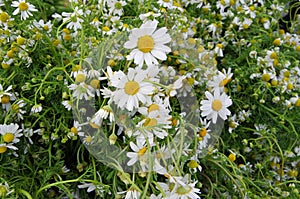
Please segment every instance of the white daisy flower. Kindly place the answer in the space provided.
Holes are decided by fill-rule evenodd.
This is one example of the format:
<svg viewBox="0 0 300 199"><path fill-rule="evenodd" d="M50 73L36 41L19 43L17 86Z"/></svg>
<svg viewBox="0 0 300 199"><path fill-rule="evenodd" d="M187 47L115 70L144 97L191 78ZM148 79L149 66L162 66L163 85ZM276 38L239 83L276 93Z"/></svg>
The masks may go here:
<svg viewBox="0 0 300 199"><path fill-rule="evenodd" d="M52 30L52 24L50 20L49 21L45 23L46 22L42 19L38 21L39 22L35 21L33 22L34 26L39 28L39 29L48 33L50 33Z"/></svg>
<svg viewBox="0 0 300 199"><path fill-rule="evenodd" d="M131 148L134 152L127 152L127 157L131 158L130 159L127 163L128 166L132 166L133 165L140 160L141 160L146 157L144 156L147 150L148 150L146 144L145 146L146 142L145 139L137 139L137 144L130 142L130 146Z"/></svg>
<svg viewBox="0 0 300 199"><path fill-rule="evenodd" d="M231 68L229 68L227 73L224 69L223 72L218 71L219 74L214 76L212 80L209 80L207 84L208 86L208 87L212 88L212 91L216 90L220 90L218 91L222 92L224 91L224 87L226 86L229 81L230 83L233 74L231 72Z"/></svg>
<svg viewBox="0 0 300 199"><path fill-rule="evenodd" d="M32 14L31 12L39 11L36 9L35 10L35 6L29 3L24 0L21 0L17 1L13 1L11 5L13 7L17 7L17 8L13 13L13 15L18 15L16 14L21 13L21 20L27 20L25 19L29 17L30 16L32 16Z"/></svg>
<svg viewBox="0 0 300 199"><path fill-rule="evenodd" d="M84 135L83 139L83 143L87 145L93 144L94 142L94 136L88 135ZM82 136L82 134L79 135Z"/></svg>
<svg viewBox="0 0 300 199"><path fill-rule="evenodd" d="M113 101L117 104L119 108L123 109L125 108L129 111L131 111L136 108L139 108L139 102L143 103L144 104L148 101L149 101L150 96L153 92L154 86L150 83L142 81L146 78L147 73L139 68L129 68L128 70L128 74L126 75L122 72L121 76L118 75L117 77L113 75L110 79L110 84L118 89L111 93L112 101Z"/></svg>
<svg viewBox="0 0 300 199"><path fill-rule="evenodd" d="M72 101L70 100L65 100L63 101L62 102L62 106L63 104L65 108L69 111L72 109Z"/></svg>
<svg viewBox="0 0 300 199"><path fill-rule="evenodd" d="M84 14L82 9L80 9L77 7L76 6L73 13L62 12L62 16L64 17L63 20L63 22L69 21L69 22L66 27L74 30L77 31L77 29L81 29L82 27L81 22L82 24L83 20L82 18L79 18Z"/></svg>
<svg viewBox="0 0 300 199"><path fill-rule="evenodd" d="M14 123L7 125L6 124L0 125L0 133L2 136L2 140L7 143L16 143L20 141L19 138L20 137L24 134L20 133L22 130L23 129L19 129L18 130L19 126L18 124L12 124Z"/></svg>
<svg viewBox="0 0 300 199"><path fill-rule="evenodd" d="M113 111L112 110L110 106L109 105L105 105L107 106L104 106L97 111L91 121L93 123L99 126L101 126L103 119L105 119L109 118L109 121L112 122L115 120Z"/></svg>
<svg viewBox="0 0 300 199"><path fill-rule="evenodd" d="M78 84L72 84L68 86L69 89L75 92L73 92L73 97L76 98L80 99L81 101L84 97L85 100L89 100L92 97L94 97L94 89L89 85L84 82L82 82Z"/></svg>
<svg viewBox="0 0 300 199"><path fill-rule="evenodd" d="M12 93L9 95L6 94L2 95L1 99L0 97L0 103L2 104L2 108L7 111L10 109L11 105L10 101L12 101L16 100L16 97L14 93Z"/></svg>
<svg viewBox="0 0 300 199"><path fill-rule="evenodd" d="M35 104L31 109L31 113L38 113L42 111L42 107L41 104Z"/></svg>
<svg viewBox="0 0 300 199"><path fill-rule="evenodd" d="M200 189L196 188L195 187L197 183L197 181L193 182L194 183L189 183L187 177L189 176L187 175L181 180L185 183L184 184L176 182L174 187L172 191L171 192L169 197L166 198L171 199L198 199L201 197L197 195L200 194L201 194Z"/></svg>
<svg viewBox="0 0 300 199"><path fill-rule="evenodd" d="M143 120L137 125L139 126L143 126L144 130L152 133L156 136L161 139L164 139L168 134L166 130L167 129L171 128L171 116L169 115L164 115L159 113L161 112L157 111L151 111L144 120Z"/></svg>
<svg viewBox="0 0 300 199"><path fill-rule="evenodd" d="M213 96L210 92L206 91L205 94L208 100L203 100L200 102L201 104L200 110L202 111L201 115L203 116L201 117L206 117L206 119L210 120L211 118L213 123L216 123L218 116L225 120L227 119L227 115L229 115L232 113L226 108L229 107L232 103L232 101L229 96L226 95L226 93L222 93L221 95L219 90L215 90Z"/></svg>
<svg viewBox="0 0 300 199"><path fill-rule="evenodd" d="M114 15L116 15L121 16L123 13L123 7L127 4L126 1L122 0L109 0L111 1L107 1L107 4L109 8L109 14Z"/></svg>
<svg viewBox="0 0 300 199"><path fill-rule="evenodd" d="M141 25L141 27L133 29L129 36L129 40L123 46L128 49L133 49L127 57L128 60L134 60L134 63L140 66L142 66L145 61L147 65L158 64L157 59L162 60L166 60L167 58L166 53L171 52L171 49L167 46L165 44L171 41L170 35L166 33L167 31L166 27L156 30L158 24L158 20L148 21Z"/></svg>
<svg viewBox="0 0 300 199"><path fill-rule="evenodd" d="M8 150L6 149L17 150L18 150L18 148L14 146L13 145L12 143L6 144L7 143L4 143L0 144L0 154L4 153Z"/></svg>
<svg viewBox="0 0 300 199"><path fill-rule="evenodd" d="M11 105L11 109L14 115L17 116L18 120L23 120L23 115L26 111L22 109L26 104L24 101L25 100L19 100L17 101L13 104Z"/></svg>

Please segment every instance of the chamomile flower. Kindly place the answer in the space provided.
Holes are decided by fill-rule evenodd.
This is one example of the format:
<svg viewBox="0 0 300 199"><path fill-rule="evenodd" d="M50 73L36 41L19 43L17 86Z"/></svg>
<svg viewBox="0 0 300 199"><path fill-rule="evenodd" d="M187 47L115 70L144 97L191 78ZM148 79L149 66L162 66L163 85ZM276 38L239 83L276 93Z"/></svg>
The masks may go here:
<svg viewBox="0 0 300 199"><path fill-rule="evenodd" d="M13 15L16 15L20 13L21 15L21 20L27 20L25 19L29 17L30 16L32 16L32 14L31 12L39 11L35 8L35 6L27 2L25 1L27 0L21 0L17 1L13 1L11 5L12 7L16 7L17 8L13 13Z"/></svg>
<svg viewBox="0 0 300 199"><path fill-rule="evenodd" d="M10 95L6 94L2 95L1 99L0 100L1 105L2 103L2 108L6 110L7 111L9 110L11 106L11 102L9 101L12 101L16 100L16 97L14 93L10 93Z"/></svg>
<svg viewBox="0 0 300 199"><path fill-rule="evenodd" d="M6 144L8 143L1 143L0 146L0 154L4 153L8 150L6 149L17 150L18 150L18 148L12 145L14 144L10 143Z"/></svg>
<svg viewBox="0 0 300 199"><path fill-rule="evenodd" d="M133 151L134 152L127 152L127 157L131 158L130 159L127 163L128 166L132 166L133 165L140 160L143 160L145 157L145 153L150 149L147 149L146 143L145 139L137 139L137 144L130 142L130 146Z"/></svg>
<svg viewBox="0 0 300 199"><path fill-rule="evenodd" d="M38 113L42 111L42 107L41 104L34 104L36 105L32 106L31 111L31 113Z"/></svg>
<svg viewBox="0 0 300 199"><path fill-rule="evenodd" d="M26 111L22 109L25 105L26 107L26 102L25 104L24 100L19 100L17 101L13 104L12 104L10 108L11 108L13 115L17 116L18 120L23 120L23 115Z"/></svg>
<svg viewBox="0 0 300 199"><path fill-rule="evenodd" d="M76 6L73 13L62 12L62 16L65 18L63 18L63 22L65 22L69 21L69 22L66 27L74 30L77 31L77 30L82 28L81 22L82 24L83 20L81 17L84 15L82 14L84 14L82 9L80 9L77 7Z"/></svg>
<svg viewBox="0 0 300 199"><path fill-rule="evenodd" d="M70 100L65 100L63 101L62 102L62 106L63 104L65 108L69 111L72 109L72 101Z"/></svg>
<svg viewBox="0 0 300 199"><path fill-rule="evenodd" d="M128 70L128 74L126 75L122 72L116 76L114 75L110 78L112 86L116 87L116 90L111 94L112 96L112 101L113 101L117 104L119 108L124 109L125 107L128 111L132 111L134 109L139 108L139 102L143 103L144 105L148 100L149 102L149 97L153 92L154 87L153 87L151 83L145 82L144 81L147 75L147 73L139 68L133 69L134 68L129 68Z"/></svg>
<svg viewBox="0 0 300 199"><path fill-rule="evenodd" d="M123 13L123 7L127 4L126 1L122 0L109 0L111 1L107 1L107 4L109 8L109 14L112 15L116 15L121 16Z"/></svg>
<svg viewBox="0 0 300 199"><path fill-rule="evenodd" d="M226 93L222 93L221 95L219 90L215 90L213 96L210 92L206 91L205 94L207 98L207 100L202 100L200 110L202 111L201 113L202 117L206 117L206 119L210 120L211 118L213 123L216 123L218 117L220 117L224 120L228 119L227 118L227 115L229 115L232 113L226 108L229 107L232 103L232 101L229 96L226 95Z"/></svg>
<svg viewBox="0 0 300 199"><path fill-rule="evenodd" d="M186 175L179 180L181 181L175 182L174 188L171 191L169 197L166 198L170 199L198 199L201 197L197 194L201 194L200 189L196 188L197 181L191 183L188 178L188 174Z"/></svg>
<svg viewBox="0 0 300 199"><path fill-rule="evenodd" d="M50 20L49 21L45 23L46 22L42 19L38 21L39 22L35 21L33 22L34 26L35 26L41 30L42 31L46 31L44 32L50 33L52 30L52 24Z"/></svg>
<svg viewBox="0 0 300 199"><path fill-rule="evenodd" d="M83 135L83 138L82 139L84 144L89 145L94 143L94 138L96 137L89 135Z"/></svg>
<svg viewBox="0 0 300 199"><path fill-rule="evenodd" d="M113 111L112 110L110 106L109 105L105 105L107 106L104 106L97 111L91 121L93 123L99 126L101 126L103 119L107 119L109 116L109 121L112 122L115 120Z"/></svg>
<svg viewBox="0 0 300 199"><path fill-rule="evenodd" d="M14 123L7 125L6 124L0 125L0 133L2 136L2 140L7 143L15 143L19 142L19 137L20 137L24 134L20 133L22 130L23 129L19 129L19 125L17 124L12 124Z"/></svg>
<svg viewBox="0 0 300 199"><path fill-rule="evenodd" d="M123 46L128 49L133 49L127 57L128 60L134 60L134 63L140 66L142 66L145 61L147 65L158 64L157 59L162 60L166 60L167 58L166 53L172 52L168 46L164 45L171 41L171 36L167 33L167 29L164 27L157 30L158 20L154 20L152 21L148 21L141 25L141 27L133 29L129 36L129 40Z"/></svg>
<svg viewBox="0 0 300 199"><path fill-rule="evenodd" d="M84 82L80 82L79 84L72 84L67 87L72 91L73 91L73 97L76 98L80 99L80 100L84 98L85 100L89 100L90 98L95 96L93 87L89 85Z"/></svg>

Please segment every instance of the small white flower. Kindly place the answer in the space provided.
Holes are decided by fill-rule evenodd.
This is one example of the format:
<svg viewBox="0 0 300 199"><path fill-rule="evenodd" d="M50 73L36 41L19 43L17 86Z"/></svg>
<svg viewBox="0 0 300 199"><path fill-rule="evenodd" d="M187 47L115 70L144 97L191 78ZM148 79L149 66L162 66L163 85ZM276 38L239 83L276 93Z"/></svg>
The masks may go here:
<svg viewBox="0 0 300 199"><path fill-rule="evenodd" d="M167 46L165 44L171 41L170 35L166 33L167 29L165 27L160 29L156 30L158 23L155 19L154 21L148 21L143 24L139 29L137 28L133 29L129 36L129 40L123 46L128 49L133 49L127 57L128 60L134 60L134 63L140 66L142 66L145 61L148 66L155 64L159 64L158 63L157 59L162 60L166 60L167 58L166 53L171 52L171 49Z"/></svg>
<svg viewBox="0 0 300 199"><path fill-rule="evenodd" d="M128 73L126 76L123 72L119 74L114 75L110 78L110 82L112 86L113 86L118 90L116 90L112 93L111 94L111 99L117 104L119 108L123 109L126 108L129 112L140 107L139 102L143 103L144 104L148 101L149 101L150 96L153 92L153 88L152 84L144 81L147 75L147 73L139 68L130 68L128 69Z"/></svg>
<svg viewBox="0 0 300 199"><path fill-rule="evenodd" d="M132 166L133 165L138 161L145 157L146 156L144 156L147 150L147 148L145 144L145 139L137 139L137 145L132 142L130 142L130 145L131 149L135 152L127 152L127 157L131 158L130 159L127 163L128 166Z"/></svg>
<svg viewBox="0 0 300 199"><path fill-rule="evenodd" d="M23 129L19 129L18 130L19 126L18 124L12 124L14 123L7 125L6 124L0 125L0 133L2 136L2 140L7 143L16 143L20 141L19 138L20 137L24 136L22 135L24 134L20 133L22 130Z"/></svg>
<svg viewBox="0 0 300 199"><path fill-rule="evenodd" d="M76 29L81 29L82 27L81 22L82 24L83 20L81 17L84 13L83 13L82 9L80 9L77 7L76 6L73 13L62 12L62 16L66 18L63 18L63 22L65 22L69 21L69 22L66 27L70 29L72 29L76 31L78 30Z"/></svg>
<svg viewBox="0 0 300 199"><path fill-rule="evenodd" d="M96 187L93 183L84 183L80 185L78 185L78 188L83 189L88 188L87 191L88 193L93 191L97 188Z"/></svg>
<svg viewBox="0 0 300 199"><path fill-rule="evenodd" d="M42 111L42 107L41 104L35 104L31 109L31 113L38 113Z"/></svg>
<svg viewBox="0 0 300 199"><path fill-rule="evenodd" d="M227 119L227 115L229 115L232 113L226 108L229 107L232 103L232 101L229 96L226 95L226 93L222 93L220 96L220 92L219 90L215 90L213 96L210 92L206 91L205 94L208 100L202 100L200 110L201 108L202 114L201 112L202 117L206 117L208 120L212 119L212 123L216 123L218 116L225 120Z"/></svg>
<svg viewBox="0 0 300 199"><path fill-rule="evenodd" d="M21 13L21 20L27 20L25 19L29 17L30 16L32 16L32 14L31 12L39 11L36 9L35 10L35 6L29 3L24 0L21 0L17 1L13 1L11 5L13 7L17 7L17 8L13 13L13 15L18 15L16 14Z"/></svg>

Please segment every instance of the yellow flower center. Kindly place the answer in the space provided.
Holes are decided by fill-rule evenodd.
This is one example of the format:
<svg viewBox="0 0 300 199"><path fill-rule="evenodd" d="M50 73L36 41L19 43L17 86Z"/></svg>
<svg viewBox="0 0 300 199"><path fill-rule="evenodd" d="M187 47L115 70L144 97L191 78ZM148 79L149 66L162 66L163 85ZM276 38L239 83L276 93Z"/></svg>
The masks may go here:
<svg viewBox="0 0 300 199"><path fill-rule="evenodd" d="M2 197L6 196L7 192L6 187L2 185L0 185L0 197ZM1 153L1 152L0 151L0 153Z"/></svg>
<svg viewBox="0 0 300 199"><path fill-rule="evenodd" d="M8 133L10 132L6 133L3 135L3 141L9 143L13 141L14 139L14 134L12 133Z"/></svg>
<svg viewBox="0 0 300 199"><path fill-rule="evenodd" d="M116 7L114 8L118 10L122 9L122 4L120 2L116 2L114 6Z"/></svg>
<svg viewBox="0 0 300 199"><path fill-rule="evenodd" d="M143 36L141 36L138 40L137 45L138 49L144 53L147 53L151 51L154 47L154 40L151 36L147 35Z"/></svg>
<svg viewBox="0 0 300 199"><path fill-rule="evenodd" d="M48 25L46 25L42 27L44 28L43 29L46 31L50 30L49 29Z"/></svg>
<svg viewBox="0 0 300 199"><path fill-rule="evenodd" d="M100 87L100 81L97 79L92 79L90 83L91 86L95 89L99 89Z"/></svg>
<svg viewBox="0 0 300 199"><path fill-rule="evenodd" d="M186 185L187 186L180 186L176 189L176 193L179 195L185 195L193 190L192 189L190 186Z"/></svg>
<svg viewBox="0 0 300 199"><path fill-rule="evenodd" d="M230 80L226 78L222 80L219 84L220 87L222 87L226 85L229 81Z"/></svg>
<svg viewBox="0 0 300 199"><path fill-rule="evenodd" d="M151 104L148 108L148 112L150 113L152 111L160 110L159 105L155 104Z"/></svg>
<svg viewBox="0 0 300 199"><path fill-rule="evenodd" d="M201 137L205 137L207 133L207 129L203 127L203 128L200 129L199 134Z"/></svg>
<svg viewBox="0 0 300 199"><path fill-rule="evenodd" d="M253 10L254 12L255 8L254 6L250 6L249 8L252 12Z"/></svg>
<svg viewBox="0 0 300 199"><path fill-rule="evenodd" d="M113 59L109 59L111 60L108 60L108 65L112 67L115 66L116 63L115 62Z"/></svg>
<svg viewBox="0 0 300 199"><path fill-rule="evenodd" d="M212 108L214 111L218 111L222 109L222 101L218 99L215 99L212 104Z"/></svg>
<svg viewBox="0 0 300 199"><path fill-rule="evenodd" d="M7 69L11 66L5 63L3 61L1 65L3 69ZM0 40L0 42L1 42L1 41Z"/></svg>
<svg viewBox="0 0 300 199"><path fill-rule="evenodd" d="M300 98L298 98L295 103L295 106L298 107L300 106Z"/></svg>
<svg viewBox="0 0 300 199"><path fill-rule="evenodd" d="M197 166L199 166L197 162L198 161L192 160L190 162L189 160L188 167L192 169L199 167Z"/></svg>
<svg viewBox="0 0 300 199"><path fill-rule="evenodd" d="M157 120L154 118L146 118L146 120L144 124L143 125L143 126L147 127L151 127L149 128L156 126L157 124Z"/></svg>
<svg viewBox="0 0 300 199"><path fill-rule="evenodd" d="M228 157L231 162L234 162L236 159L236 155L232 153L228 156Z"/></svg>
<svg viewBox="0 0 300 199"><path fill-rule="evenodd" d="M106 32L107 32L111 29L107 26L103 26L105 27L102 27L102 30Z"/></svg>
<svg viewBox="0 0 300 199"><path fill-rule="evenodd" d="M290 77L290 71L285 71L284 73L284 77Z"/></svg>
<svg viewBox="0 0 300 199"><path fill-rule="evenodd" d="M63 39L67 41L70 41L72 38L71 34L67 34L65 35L64 35Z"/></svg>
<svg viewBox="0 0 300 199"><path fill-rule="evenodd" d="M74 135L78 135L78 132L76 127L72 127L70 130L73 134L74 132Z"/></svg>
<svg viewBox="0 0 300 199"><path fill-rule="evenodd" d="M7 22L8 18L9 20L9 16L6 12L2 12L0 15L0 21L4 23Z"/></svg>
<svg viewBox="0 0 300 199"><path fill-rule="evenodd" d="M223 45L222 44L218 44L215 46L221 49L223 48Z"/></svg>
<svg viewBox="0 0 300 199"><path fill-rule="evenodd" d="M292 90L294 87L295 86L291 83L288 83L287 88L288 90Z"/></svg>
<svg viewBox="0 0 300 199"><path fill-rule="evenodd" d="M11 107L13 112L15 113L19 113L19 108L20 108L18 104L13 104Z"/></svg>
<svg viewBox="0 0 300 199"><path fill-rule="evenodd" d="M281 42L280 43L280 38L279 40L278 38L274 40L273 43L275 46L279 46Z"/></svg>
<svg viewBox="0 0 300 199"><path fill-rule="evenodd" d="M230 122L229 125L229 127L234 128L238 127L236 126L238 125L234 122Z"/></svg>
<svg viewBox="0 0 300 199"><path fill-rule="evenodd" d="M124 89L126 94L129 95L134 95L139 91L139 87L140 88L138 83L134 81L128 81L125 85Z"/></svg>
<svg viewBox="0 0 300 199"><path fill-rule="evenodd" d="M140 157L145 154L145 152L148 150L146 149L148 148L145 147L141 148L138 152L138 157Z"/></svg>
<svg viewBox="0 0 300 199"><path fill-rule="evenodd" d="M18 37L17 40L17 44L22 45L25 43L25 39L22 37Z"/></svg>
<svg viewBox="0 0 300 199"><path fill-rule="evenodd" d="M249 25L247 24L243 24L243 28L246 29L250 28L249 27Z"/></svg>
<svg viewBox="0 0 300 199"><path fill-rule="evenodd" d="M267 82L271 79L270 74L263 74L262 76L262 80Z"/></svg>
<svg viewBox="0 0 300 199"><path fill-rule="evenodd" d="M277 57L277 53L276 52L272 52L270 55L271 60L272 59L276 59Z"/></svg>
<svg viewBox="0 0 300 199"><path fill-rule="evenodd" d="M14 51L13 50L9 50L7 53L7 55L9 58L13 58L14 56Z"/></svg>
<svg viewBox="0 0 300 199"><path fill-rule="evenodd" d="M20 11L24 11L28 10L28 4L24 2L20 2L18 6L18 7Z"/></svg>
<svg viewBox="0 0 300 199"><path fill-rule="evenodd" d="M300 45L299 45L297 46L296 47L296 51L300 52Z"/></svg>
<svg viewBox="0 0 300 199"><path fill-rule="evenodd" d="M85 74L77 74L75 80L76 82L80 82L80 83L85 81L86 79L86 78Z"/></svg>
<svg viewBox="0 0 300 199"><path fill-rule="evenodd" d="M193 38L188 38L187 40L188 44L192 45L196 44L196 40Z"/></svg>
<svg viewBox="0 0 300 199"><path fill-rule="evenodd" d="M1 98L1 102L2 104L6 104L9 103L10 99L10 97L11 96L7 95L4 94Z"/></svg>
<svg viewBox="0 0 300 199"><path fill-rule="evenodd" d="M278 81L276 80L272 80L271 83L272 86L277 86L278 85Z"/></svg>
<svg viewBox="0 0 300 199"><path fill-rule="evenodd" d="M7 147L5 146L0 146L0 154L5 153L7 151Z"/></svg>
<svg viewBox="0 0 300 199"><path fill-rule="evenodd" d="M187 83L192 86L194 84L195 80L194 78L187 78Z"/></svg>
<svg viewBox="0 0 300 199"><path fill-rule="evenodd" d="M87 143L91 143L93 140L93 139L90 135L86 137L85 140Z"/></svg>

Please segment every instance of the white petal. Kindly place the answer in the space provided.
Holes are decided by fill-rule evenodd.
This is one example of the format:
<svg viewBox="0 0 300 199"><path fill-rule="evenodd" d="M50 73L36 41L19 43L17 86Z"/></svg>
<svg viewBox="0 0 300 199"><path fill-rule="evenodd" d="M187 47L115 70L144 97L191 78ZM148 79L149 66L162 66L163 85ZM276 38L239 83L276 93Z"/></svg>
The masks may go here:
<svg viewBox="0 0 300 199"><path fill-rule="evenodd" d="M153 56L161 60L166 60L167 58L166 54L161 51L157 50L152 50L151 53Z"/></svg>

